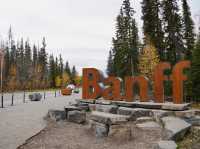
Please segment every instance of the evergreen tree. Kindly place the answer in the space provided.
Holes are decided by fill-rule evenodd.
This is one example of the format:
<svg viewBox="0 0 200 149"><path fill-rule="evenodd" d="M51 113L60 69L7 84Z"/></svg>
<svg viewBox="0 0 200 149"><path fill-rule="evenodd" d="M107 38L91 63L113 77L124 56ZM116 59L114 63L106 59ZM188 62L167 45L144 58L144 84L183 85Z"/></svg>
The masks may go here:
<svg viewBox="0 0 200 149"><path fill-rule="evenodd" d="M64 69L63 66L63 60L61 54L59 56L59 74L61 77L62 79L63 69Z"/></svg>
<svg viewBox="0 0 200 149"><path fill-rule="evenodd" d="M72 69L71 73L72 71L71 76L71 80L74 81L75 81L76 75L77 77L77 72L75 66L73 66Z"/></svg>
<svg viewBox="0 0 200 149"><path fill-rule="evenodd" d="M138 31L135 20L133 17L134 11L132 7L130 5L130 1L128 0L124 0L122 6L120 10L120 14L117 16L116 31L116 36L113 40L113 65L114 75L118 76L123 78L124 76L136 74L138 71Z"/></svg>
<svg viewBox="0 0 200 149"><path fill-rule="evenodd" d="M165 40L167 54L166 55L166 60L171 62L173 64L180 60L184 51L182 29L181 17L179 13L179 8L176 0L163 0L162 3L163 8L163 12L164 30L166 35Z"/></svg>
<svg viewBox="0 0 200 149"><path fill-rule="evenodd" d="M54 88L56 84L55 83L56 76L55 67L55 63L53 55L50 55L49 60L49 78L50 86Z"/></svg>
<svg viewBox="0 0 200 149"><path fill-rule="evenodd" d="M152 41L158 51L159 55L162 61L163 59L164 61L164 52L163 54L164 48L164 34L162 30L162 25L161 20L159 16L160 9L159 11L160 4L159 0L143 0L141 4L142 4L142 11L143 17L142 15L143 23L143 29L144 35L147 34Z"/></svg>
<svg viewBox="0 0 200 149"><path fill-rule="evenodd" d="M46 42L45 38L43 38L42 43L42 47L39 52L38 57L39 64L41 68L42 77L41 75L42 79L41 77L42 80L45 79L45 78L47 74L47 59L46 46Z"/></svg>
<svg viewBox="0 0 200 149"><path fill-rule="evenodd" d="M71 71L68 60L65 65L65 71L70 77L71 75Z"/></svg>
<svg viewBox="0 0 200 149"><path fill-rule="evenodd" d="M110 49L109 54L107 65L107 70L106 71L108 76L112 76L114 74L113 65L113 59L112 52Z"/></svg>
<svg viewBox="0 0 200 149"><path fill-rule="evenodd" d="M187 0L182 0L183 16L183 24L184 34L185 46L186 50L185 55L186 53L186 59L187 59L191 60L192 52L192 51L194 47L195 38L194 29L194 23L191 16L190 8L187 2Z"/></svg>
<svg viewBox="0 0 200 149"><path fill-rule="evenodd" d="M200 76L200 31L198 37L198 38L194 49L192 61L191 75L192 81L192 90L193 96L197 99L199 99L200 97L200 78L199 80Z"/></svg>
<svg viewBox="0 0 200 149"><path fill-rule="evenodd" d="M34 45L33 48L33 63L34 71L37 65L38 55L38 54L36 45Z"/></svg>
<svg viewBox="0 0 200 149"><path fill-rule="evenodd" d="M24 51L25 49L24 54L24 69L26 70L25 73L25 78L28 82L28 79L30 79L30 77L32 70L31 71L32 65L32 61L31 50L28 39L25 43L25 47Z"/></svg>

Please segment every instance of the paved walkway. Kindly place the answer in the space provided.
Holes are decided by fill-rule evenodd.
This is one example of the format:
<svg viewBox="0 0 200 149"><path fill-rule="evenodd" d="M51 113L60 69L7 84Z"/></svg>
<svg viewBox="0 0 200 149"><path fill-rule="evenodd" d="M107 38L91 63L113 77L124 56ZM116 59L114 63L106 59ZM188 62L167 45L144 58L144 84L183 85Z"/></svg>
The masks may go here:
<svg viewBox="0 0 200 149"><path fill-rule="evenodd" d="M25 140L29 138L37 133L45 127L45 122L43 118L47 113L49 109L63 109L65 105L77 98L80 98L80 94L75 94L77 95L69 96L60 96L55 98L53 97L49 97L45 100L43 100L39 102L30 102L23 104L17 105L12 107L10 106L3 109L0 108L0 149L14 149L25 142Z"/></svg>

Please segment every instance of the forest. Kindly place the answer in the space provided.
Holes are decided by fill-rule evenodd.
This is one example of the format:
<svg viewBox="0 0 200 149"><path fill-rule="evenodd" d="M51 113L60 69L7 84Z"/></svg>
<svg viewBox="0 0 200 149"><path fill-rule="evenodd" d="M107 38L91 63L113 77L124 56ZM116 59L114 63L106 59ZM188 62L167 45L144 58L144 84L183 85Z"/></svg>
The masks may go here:
<svg viewBox="0 0 200 149"><path fill-rule="evenodd" d="M114 37L112 39L112 47L109 53L107 65L107 74L113 76L118 76L122 78L126 76L139 75L147 76L150 80L150 87L153 83L152 76L155 67L159 62L164 61L170 62L173 65L182 60L190 60L192 64L190 69L185 72L189 77L188 81L185 82L184 97L191 99L200 99L200 51L200 33L195 33L195 26L190 9L190 7L187 0L142 0L141 4L142 10L142 17L141 17L143 24L142 29L143 33L143 37L139 37L138 30L138 26L135 17L136 12L135 11L130 0L123 0L119 13L116 18L115 33ZM172 95L172 82L165 82L165 93L168 97ZM164 72L169 76L171 70Z"/></svg>
<svg viewBox="0 0 200 149"><path fill-rule="evenodd" d="M61 53L58 57L48 53L47 44L44 36L42 40L42 45L31 44L29 39L25 40L22 38L16 41L13 38L13 34L11 26L8 33L8 41L1 41L1 48L4 53L3 68L2 74L3 72L3 90L6 91L27 90L44 89L48 89L65 87L68 83L80 83L80 78L76 70L75 66L70 67L69 63L68 61L64 62L63 57L62 59Z"/></svg>

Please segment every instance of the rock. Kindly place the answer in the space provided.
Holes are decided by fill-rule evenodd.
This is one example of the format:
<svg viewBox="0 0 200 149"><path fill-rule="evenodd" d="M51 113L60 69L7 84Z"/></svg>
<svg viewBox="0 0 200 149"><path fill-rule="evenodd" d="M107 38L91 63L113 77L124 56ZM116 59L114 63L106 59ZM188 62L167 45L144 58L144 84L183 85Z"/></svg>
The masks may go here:
<svg viewBox="0 0 200 149"><path fill-rule="evenodd" d="M158 122L160 122L162 117L169 116L173 116L174 114L174 112L172 111L158 110L152 110L152 117Z"/></svg>
<svg viewBox="0 0 200 149"><path fill-rule="evenodd" d="M129 117L127 116L115 114L108 113L95 111L92 111L90 119L100 123L107 124L107 125L118 124L122 123L127 122Z"/></svg>
<svg viewBox="0 0 200 149"><path fill-rule="evenodd" d="M96 104L89 104L89 110L91 111L95 111L96 109Z"/></svg>
<svg viewBox="0 0 200 149"><path fill-rule="evenodd" d="M149 121L151 122L145 122L140 124L136 124L137 127L143 129L148 129L161 128L159 124L153 121Z"/></svg>
<svg viewBox="0 0 200 149"><path fill-rule="evenodd" d="M40 101L42 97L43 96L39 93L34 93L29 95L29 99L32 101Z"/></svg>
<svg viewBox="0 0 200 149"><path fill-rule="evenodd" d="M104 105L96 104L96 111L108 113L117 114L117 111L118 107L114 105Z"/></svg>
<svg viewBox="0 0 200 149"><path fill-rule="evenodd" d="M125 124L120 124L122 125L111 125L109 128L109 130L108 137L112 137L114 140L119 141L126 141L130 140L132 136L131 132L131 128L130 126Z"/></svg>
<svg viewBox="0 0 200 149"><path fill-rule="evenodd" d="M170 117L165 117L161 118L163 124L165 129L169 132L170 132L170 133L166 135L167 139L171 139L176 141L181 139L183 138L185 134L191 126L192 125L188 123L184 120L177 117L168 116Z"/></svg>
<svg viewBox="0 0 200 149"><path fill-rule="evenodd" d="M147 102L134 102L137 108L141 108L152 109L161 109L162 105L161 103Z"/></svg>
<svg viewBox="0 0 200 149"><path fill-rule="evenodd" d="M89 105L86 103L81 103L77 105L78 108L85 111L89 111Z"/></svg>
<svg viewBox="0 0 200 149"><path fill-rule="evenodd" d="M154 149L176 149L177 147L176 143L173 141L159 141L157 144L156 148Z"/></svg>
<svg viewBox="0 0 200 149"><path fill-rule="evenodd" d="M192 125L193 126L200 126L200 116L193 116L195 117L187 118L184 120L186 121Z"/></svg>
<svg viewBox="0 0 200 149"><path fill-rule="evenodd" d="M140 117L136 119L136 123L142 123L146 122L153 121L153 118L151 117Z"/></svg>
<svg viewBox="0 0 200 149"><path fill-rule="evenodd" d="M108 125L96 122L92 120L90 120L89 123L89 127L92 132L96 134L94 135L98 138L107 137L108 135L108 129L109 131Z"/></svg>
<svg viewBox="0 0 200 149"><path fill-rule="evenodd" d="M64 108L67 116L68 114L68 112L71 111L76 111L74 110L79 111L80 111L82 110L78 107L74 106L66 106Z"/></svg>
<svg viewBox="0 0 200 149"><path fill-rule="evenodd" d="M177 111L175 112L175 116L182 118L190 118L195 116L196 115L196 111L194 110L188 110L184 111Z"/></svg>
<svg viewBox="0 0 200 149"><path fill-rule="evenodd" d="M111 105L111 101L105 100L96 100L96 104L107 105Z"/></svg>
<svg viewBox="0 0 200 149"><path fill-rule="evenodd" d="M68 121L80 124L85 122L86 120L86 113L82 111L68 111L68 113L67 117Z"/></svg>
<svg viewBox="0 0 200 149"><path fill-rule="evenodd" d="M93 104L95 103L95 99L76 99L77 104L78 103L82 103Z"/></svg>
<svg viewBox="0 0 200 149"><path fill-rule="evenodd" d="M47 118L51 118L49 119L56 121L66 120L66 116L65 111L59 110L49 110L47 116Z"/></svg>
<svg viewBox="0 0 200 149"><path fill-rule="evenodd" d="M190 104L189 103L183 104L177 104L169 103L165 103L163 104L162 105L162 109L165 110L170 110L179 111L188 110L190 106Z"/></svg>
<svg viewBox="0 0 200 149"><path fill-rule="evenodd" d="M138 117L142 117L151 116L152 114L151 110L139 108L133 108L119 107L118 112L118 114L123 115L129 115L130 117L130 119L128 120L135 121Z"/></svg>
<svg viewBox="0 0 200 149"><path fill-rule="evenodd" d="M118 101L112 101L112 104L115 105L123 107L133 107L131 108L136 107L135 103L133 102L132 102Z"/></svg>

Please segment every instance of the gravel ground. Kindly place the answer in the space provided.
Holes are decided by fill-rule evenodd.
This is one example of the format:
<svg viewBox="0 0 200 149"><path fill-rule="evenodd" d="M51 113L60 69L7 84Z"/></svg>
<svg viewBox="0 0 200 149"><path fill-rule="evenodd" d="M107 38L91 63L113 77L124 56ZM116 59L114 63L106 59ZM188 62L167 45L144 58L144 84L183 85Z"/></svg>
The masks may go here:
<svg viewBox="0 0 200 149"><path fill-rule="evenodd" d="M123 140L123 138L119 140L117 140L111 137L106 138L102 139L97 139L88 129L88 125L80 125L68 122L62 122L58 123L52 122L48 122L47 127L40 133L34 137L28 140L27 140L26 144L18 148L21 149L153 149L155 146L155 142L156 142L161 139L162 130L158 129L141 130L137 128L136 128L134 124L130 125L132 126L132 139L130 140Z"/></svg>

